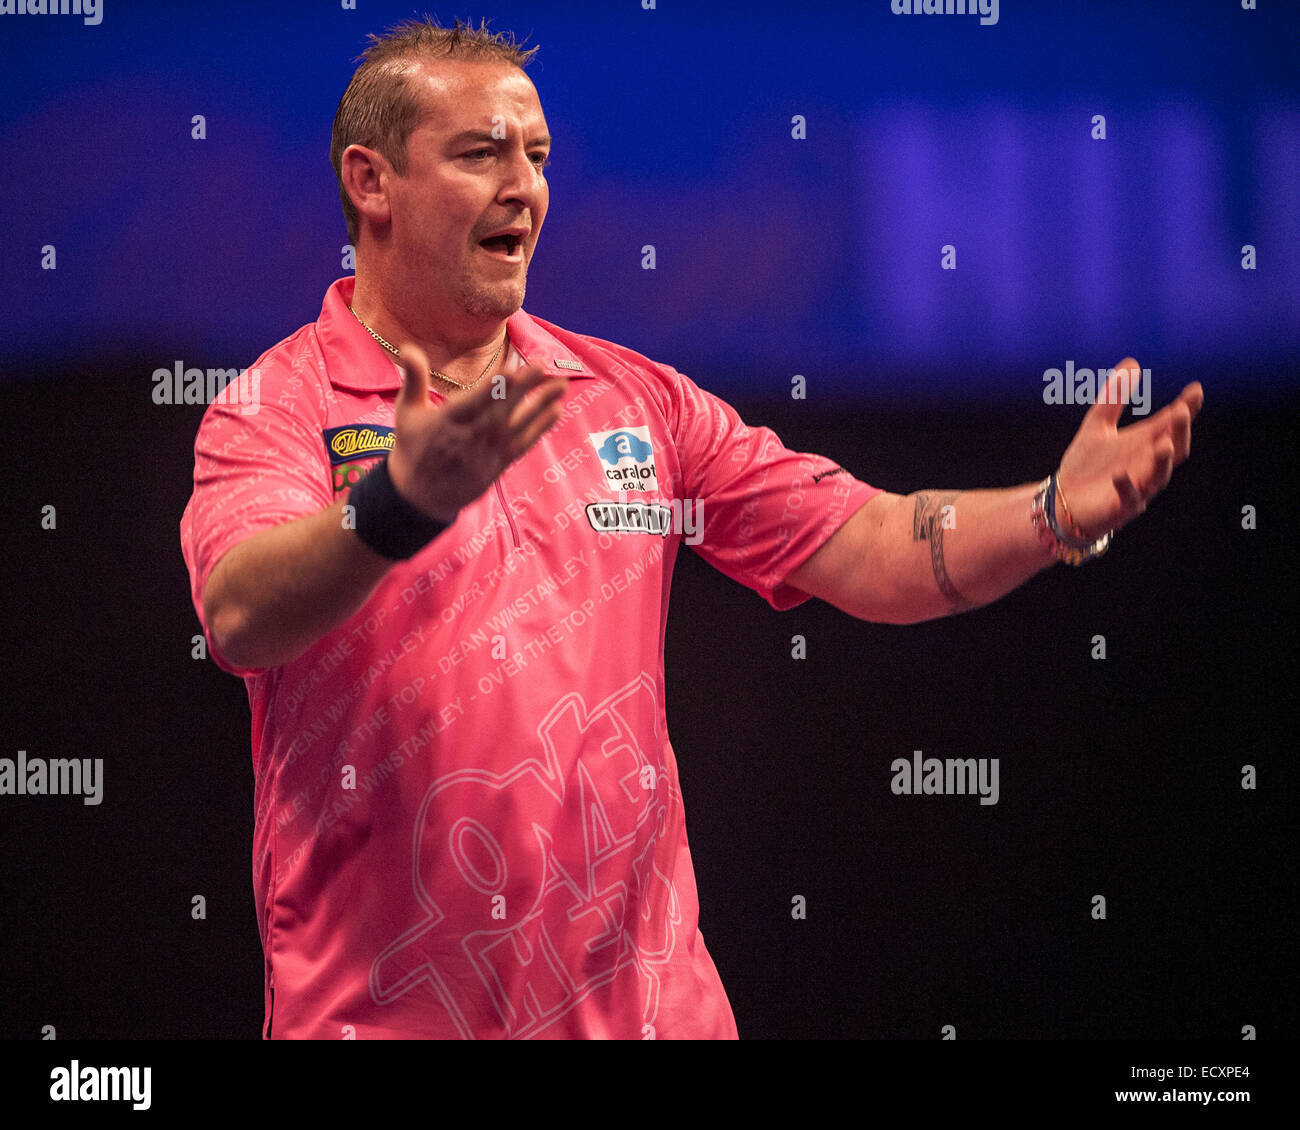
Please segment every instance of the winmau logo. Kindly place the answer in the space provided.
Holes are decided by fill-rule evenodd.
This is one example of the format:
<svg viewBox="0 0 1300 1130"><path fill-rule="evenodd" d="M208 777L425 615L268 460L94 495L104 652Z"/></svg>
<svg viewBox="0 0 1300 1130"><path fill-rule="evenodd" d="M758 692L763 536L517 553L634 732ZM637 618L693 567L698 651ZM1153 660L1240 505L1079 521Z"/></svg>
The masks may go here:
<svg viewBox="0 0 1300 1130"><path fill-rule="evenodd" d="M698 545L702 539L703 499L673 499L666 504L649 504L641 502L591 503L584 508L591 528L599 533L643 533L666 537L670 532L682 534L687 545Z"/></svg>
<svg viewBox="0 0 1300 1130"><path fill-rule="evenodd" d="M654 453L649 427L643 426L617 429L589 434L589 438L601 461L601 467L608 485L616 492L636 491L643 492L658 490Z"/></svg>

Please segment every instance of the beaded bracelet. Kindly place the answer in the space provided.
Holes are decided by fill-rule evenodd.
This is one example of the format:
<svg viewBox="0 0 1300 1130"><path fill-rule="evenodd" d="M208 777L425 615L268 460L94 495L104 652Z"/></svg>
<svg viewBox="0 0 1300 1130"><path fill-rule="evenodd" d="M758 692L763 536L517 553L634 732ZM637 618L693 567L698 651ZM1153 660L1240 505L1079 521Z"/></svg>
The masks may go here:
<svg viewBox="0 0 1300 1130"><path fill-rule="evenodd" d="M1112 530L1090 543L1086 541L1077 526L1070 522L1071 534L1064 533L1060 528L1055 511L1055 501L1059 488L1056 471L1040 484L1031 502L1031 521L1040 541L1053 555L1056 559L1075 566L1103 555L1108 549L1113 536Z"/></svg>
<svg viewBox="0 0 1300 1130"><path fill-rule="evenodd" d="M1082 530L1074 522L1065 496L1059 480L1059 471L1054 481L1054 501L1060 504L1060 515L1064 517L1066 529L1073 540L1083 544L1088 544L1089 540Z"/></svg>

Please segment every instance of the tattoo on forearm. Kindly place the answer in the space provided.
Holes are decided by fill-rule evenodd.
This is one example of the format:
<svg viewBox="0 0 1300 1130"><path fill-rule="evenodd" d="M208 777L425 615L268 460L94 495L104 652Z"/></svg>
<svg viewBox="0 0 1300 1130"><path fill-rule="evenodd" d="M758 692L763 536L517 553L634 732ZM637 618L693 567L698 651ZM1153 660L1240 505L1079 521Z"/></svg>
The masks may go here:
<svg viewBox="0 0 1300 1130"><path fill-rule="evenodd" d="M913 541L929 541L932 569L940 591L947 600L951 611L957 613L977 607L976 603L968 600L957 590L949 577L944 559L943 545L944 535L944 508L950 505L958 496L958 492L940 494L929 492L917 492L913 520Z"/></svg>

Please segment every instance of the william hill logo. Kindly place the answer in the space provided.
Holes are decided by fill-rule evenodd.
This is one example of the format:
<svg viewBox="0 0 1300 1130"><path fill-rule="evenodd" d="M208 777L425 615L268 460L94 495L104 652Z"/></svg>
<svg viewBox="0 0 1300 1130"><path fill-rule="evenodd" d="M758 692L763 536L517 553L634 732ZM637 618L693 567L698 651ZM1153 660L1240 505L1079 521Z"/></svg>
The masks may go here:
<svg viewBox="0 0 1300 1130"><path fill-rule="evenodd" d="M394 428L378 425L351 425L324 430L323 435L330 457L331 464L335 465L354 459L387 454L395 444Z"/></svg>
<svg viewBox="0 0 1300 1130"><path fill-rule="evenodd" d="M658 490L654 453L649 427L618 428L611 431L589 433L589 439L598 454L602 471L611 489L617 492L635 491L642 492Z"/></svg>

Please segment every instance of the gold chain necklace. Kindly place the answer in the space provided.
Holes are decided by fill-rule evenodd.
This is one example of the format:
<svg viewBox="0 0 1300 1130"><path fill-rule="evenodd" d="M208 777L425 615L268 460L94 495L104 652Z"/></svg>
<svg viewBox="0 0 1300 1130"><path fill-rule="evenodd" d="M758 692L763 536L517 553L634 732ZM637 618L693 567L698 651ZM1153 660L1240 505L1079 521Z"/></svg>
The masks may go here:
<svg viewBox="0 0 1300 1130"><path fill-rule="evenodd" d="M508 332L483 371L471 384L465 385L451 378L442 372L431 369L429 371L432 376L437 377L463 390L473 389L493 367L501 353L508 338ZM349 304L349 309L357 320L377 342L396 357L400 357L399 351L367 325L356 313L355 309Z"/></svg>

